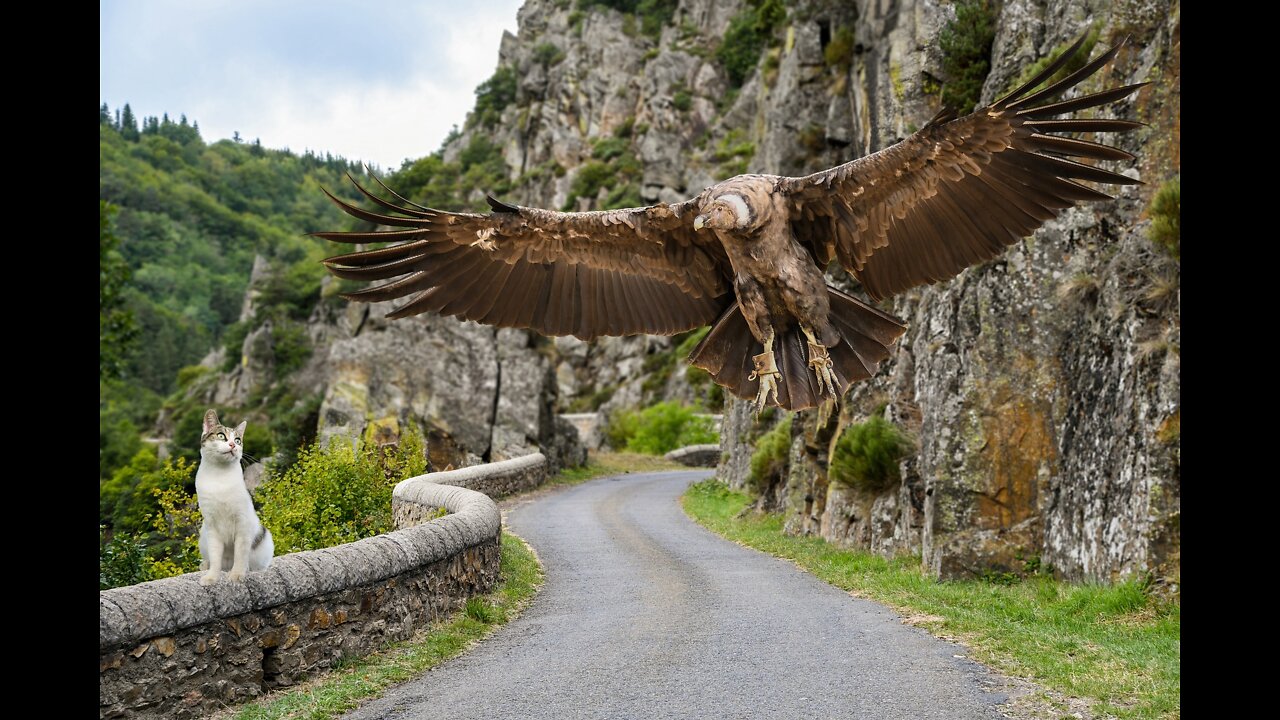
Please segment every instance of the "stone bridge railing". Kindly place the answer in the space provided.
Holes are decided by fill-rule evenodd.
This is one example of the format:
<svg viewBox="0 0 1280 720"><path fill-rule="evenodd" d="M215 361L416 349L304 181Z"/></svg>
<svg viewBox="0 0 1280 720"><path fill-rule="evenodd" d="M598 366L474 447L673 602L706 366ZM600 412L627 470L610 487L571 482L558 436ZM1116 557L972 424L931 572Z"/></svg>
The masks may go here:
<svg viewBox="0 0 1280 720"><path fill-rule="evenodd" d="M341 658L365 654L391 641L401 640L462 606L468 597L489 590L498 580L501 520L497 506L485 493L501 495L536 486L546 478L546 458L538 453L508 461L421 476L400 482L392 494L397 531L334 547L276 557L270 569L250 574L243 583L220 582L208 587L200 585L196 573L100 592L100 717L196 718L278 687L291 685ZM437 518L439 507L450 513Z"/></svg>

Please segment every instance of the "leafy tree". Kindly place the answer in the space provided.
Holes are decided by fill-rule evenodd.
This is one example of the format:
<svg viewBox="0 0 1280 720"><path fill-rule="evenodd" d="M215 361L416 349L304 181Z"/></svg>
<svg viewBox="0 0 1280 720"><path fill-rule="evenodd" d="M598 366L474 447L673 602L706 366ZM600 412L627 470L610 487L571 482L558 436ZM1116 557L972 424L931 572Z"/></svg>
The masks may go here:
<svg viewBox="0 0 1280 720"><path fill-rule="evenodd" d="M128 355L130 346L138 333L132 312L126 307L123 291L131 276L130 269L118 250L120 243L111 228L111 217L117 208L104 201L100 201L100 377L118 377L123 375L125 361Z"/></svg>
<svg viewBox="0 0 1280 720"><path fill-rule="evenodd" d="M498 67L493 75L475 89L476 103L472 113L468 118L468 127L478 125L484 127L492 127L499 121L501 112L516 99L517 83L514 69L508 66Z"/></svg>

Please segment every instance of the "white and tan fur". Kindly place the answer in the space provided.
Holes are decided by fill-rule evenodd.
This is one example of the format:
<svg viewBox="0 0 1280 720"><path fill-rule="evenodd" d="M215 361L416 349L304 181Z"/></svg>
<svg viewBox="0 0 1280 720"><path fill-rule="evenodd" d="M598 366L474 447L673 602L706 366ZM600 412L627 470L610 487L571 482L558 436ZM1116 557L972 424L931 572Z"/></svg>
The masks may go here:
<svg viewBox="0 0 1280 720"><path fill-rule="evenodd" d="M214 410L210 409L205 414L201 444L201 462L196 474L196 489L203 520L199 540L201 557L202 585L210 585L217 581L222 571L228 571L227 579L234 582L243 581L247 572L263 570L270 565L274 552L273 537L260 522L245 484L240 460L243 454L243 436L247 423L243 422L234 429L221 425Z"/></svg>

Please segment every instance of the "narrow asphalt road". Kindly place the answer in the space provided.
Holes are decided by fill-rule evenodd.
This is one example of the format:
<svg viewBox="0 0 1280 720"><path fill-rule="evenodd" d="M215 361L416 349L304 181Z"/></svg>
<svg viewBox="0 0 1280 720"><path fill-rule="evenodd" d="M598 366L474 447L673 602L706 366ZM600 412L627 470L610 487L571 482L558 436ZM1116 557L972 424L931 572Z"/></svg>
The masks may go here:
<svg viewBox="0 0 1280 720"><path fill-rule="evenodd" d="M886 718L959 720L1001 718L995 707L1005 696L984 690L998 683L978 665L956 657L964 650L901 623L893 612L875 603L856 599L785 562L724 540L687 519L677 501L687 484L708 475L707 471L625 475L600 479L516 507L508 514L509 527L536 548L548 572L544 587L520 617L463 656L398 687L345 717L352 718L536 719L585 718Z"/></svg>

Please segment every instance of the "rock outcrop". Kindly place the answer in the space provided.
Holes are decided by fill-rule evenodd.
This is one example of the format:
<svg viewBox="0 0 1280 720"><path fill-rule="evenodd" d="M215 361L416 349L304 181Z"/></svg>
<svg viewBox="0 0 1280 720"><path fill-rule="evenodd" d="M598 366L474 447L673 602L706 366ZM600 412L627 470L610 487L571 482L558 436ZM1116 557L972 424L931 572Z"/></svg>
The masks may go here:
<svg viewBox="0 0 1280 720"><path fill-rule="evenodd" d="M1008 1L998 6L984 102L999 96L1025 68L1092 28L1103 46L1127 36L1133 40L1088 87L1143 81L1154 83L1119 107L1151 126L1114 140L1140 157L1133 170L1147 185L1120 189L1115 200L1070 210L995 261L969 270L951 282L906 293L885 306L912 326L895 356L877 378L854 388L842 412L820 423L814 412L795 423L791 462L784 485L765 492L787 516L787 529L885 553L916 552L941 577L1047 568L1071 579L1107 579L1147 572L1175 580L1178 574L1179 267L1147 239L1145 211L1156 188L1179 172L1179 3ZM505 38L498 62L520 78L515 100L492 126L472 125L445 150L454 157L478 135L503 147L516 201L548 207L598 208L631 192L644 202L681 200L741 170L800 175L876 151L915 131L940 108L939 87L949 79L938 37L954 15L954 4L926 0L885 3L789 3L786 18L739 89L714 54L734 18L754 6L737 0L684 0L656 39L635 31L635 22L611 10L578 11L573 3L532 0L521 10L519 35ZM673 350L665 339L629 338L586 344L558 339L557 383L562 401L580 398L578 409L604 409L667 397L689 397L682 366L655 381L653 357ZM887 417L914 437L915 449L900 465L900 484L872 493L827 482L828 457L842 430L883 407ZM732 401L726 409L721 477L745 484L754 431L751 415ZM608 160L617 177L581 197L579 177L614 151L639 162L638 178ZM832 282L856 291L842 272Z"/></svg>

